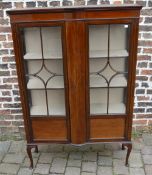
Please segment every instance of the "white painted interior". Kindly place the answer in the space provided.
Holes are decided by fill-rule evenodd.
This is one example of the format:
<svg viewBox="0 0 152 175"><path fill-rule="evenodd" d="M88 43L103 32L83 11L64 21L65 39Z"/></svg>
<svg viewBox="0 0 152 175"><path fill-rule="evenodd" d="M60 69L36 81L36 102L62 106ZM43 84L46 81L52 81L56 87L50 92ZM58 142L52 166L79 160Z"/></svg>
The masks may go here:
<svg viewBox="0 0 152 175"><path fill-rule="evenodd" d="M108 65L109 66L106 66L108 54L108 26L106 25L93 25L89 27L89 54L90 58L89 63L89 69L90 73L93 73L101 71L101 74L109 81L112 76L117 72L122 71L120 72L128 71L126 70L127 66L126 63L128 55L128 53L126 43L127 30L128 26L126 25L111 25L110 28L110 38L109 49L110 47L109 54L109 61L112 68ZM103 89L90 89L90 114L103 114L107 112L107 89L105 88L101 88ZM124 97L124 89L122 88L110 88L109 95L109 113L125 113L126 109L125 110ZM108 87L105 79L98 75L92 74L90 76L90 87ZM126 77L122 74L119 74L112 79L110 83L110 87L126 87L127 85L127 81Z"/></svg>
<svg viewBox="0 0 152 175"><path fill-rule="evenodd" d="M107 61L108 53L108 25L92 25L89 29L89 49L90 47L89 56L90 56L89 63L89 69L90 73L99 71L105 67ZM61 39L61 27L43 27L42 30L43 52L45 63L47 69L57 74L63 74L62 48ZM127 30L126 26L122 25L111 25L110 32L110 50L109 54L110 58L110 63L113 69L117 71L126 71L126 60L128 56L128 53L126 45L126 35ZM24 55L24 59L27 60L28 73L31 74L38 72L40 70L42 63L42 56L40 36L40 32L39 28L32 27L34 28L25 28L25 38L26 54ZM107 88L94 88L97 87L107 87L107 84L104 78L103 78L98 75L90 74L90 87L92 87L90 90L90 114L101 114L106 113L107 109ZM121 74L114 77L110 83L110 87L123 87L121 88L110 88L109 101L109 113L125 113L124 96L124 89L127 85L126 77L122 74ZM38 78L30 77L27 84L27 89L42 89L40 90L31 90L32 103L31 110L31 115L46 115L47 113L45 97L44 85ZM65 115L65 109L64 90L63 89L59 90L48 90L48 97L49 115ZM63 76L56 76L51 79L47 84L47 88L57 89L64 88ZM109 65L100 73L109 81L111 76L115 74L115 71L112 70ZM37 74L46 82L51 75L47 70L43 68L41 72Z"/></svg>
<svg viewBox="0 0 152 175"><path fill-rule="evenodd" d="M54 60L45 60L44 63L46 67L46 69L44 66L40 73L37 72L41 69L42 65L42 61L38 60L39 61L33 60L27 61L28 68L28 72L29 74L33 74L38 73L37 75L43 79L45 83L52 75L49 71L58 75L63 75L63 62L60 58L60 60L56 60L52 59ZM30 76L27 84L27 88L30 89L44 89L44 85L42 81L38 78L36 77ZM47 86L47 88L64 88L64 85L63 76L55 76L49 80Z"/></svg>
<svg viewBox="0 0 152 175"><path fill-rule="evenodd" d="M107 90L106 88L103 88L99 89L91 89L90 92L90 114L105 114L107 111ZM110 88L109 91L109 113L125 113L125 106L123 98L124 98L124 89L122 88Z"/></svg>
<svg viewBox="0 0 152 175"><path fill-rule="evenodd" d="M65 115L65 108L64 91L63 89L61 90L49 90L47 91L48 101L49 115ZM47 115L46 99L45 92L44 90L31 90L30 92L31 94L32 102L30 110L30 114L33 115Z"/></svg>
<svg viewBox="0 0 152 175"><path fill-rule="evenodd" d="M61 59L62 57L62 51L61 34L61 28L59 27L42 27L42 36L43 50L44 58L47 59ZM26 28L24 31L25 38L25 42L26 54L24 55L24 59L41 59L42 57L41 42L40 33L40 29L36 27L32 27L34 28Z"/></svg>

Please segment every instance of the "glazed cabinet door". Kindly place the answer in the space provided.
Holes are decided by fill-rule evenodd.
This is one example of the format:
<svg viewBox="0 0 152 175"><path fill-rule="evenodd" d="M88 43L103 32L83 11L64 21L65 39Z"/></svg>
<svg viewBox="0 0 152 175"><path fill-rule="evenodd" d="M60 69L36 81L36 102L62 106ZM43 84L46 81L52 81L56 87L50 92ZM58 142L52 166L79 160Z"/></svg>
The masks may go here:
<svg viewBox="0 0 152 175"><path fill-rule="evenodd" d="M117 139L118 140L125 139L127 132L127 126L130 119L131 121L131 110L129 104L132 100L130 97L133 88L132 83L132 78L130 70L133 70L132 58L132 54L131 47L133 47L133 42L132 37L133 28L132 21L126 20L118 20L112 20L108 22L103 21L93 22L89 22L86 26L87 30L88 46L87 76L87 98L88 124L88 139L97 141Z"/></svg>
<svg viewBox="0 0 152 175"><path fill-rule="evenodd" d="M34 23L30 24L19 24L18 32L19 32L21 48L22 52L19 58L22 69L21 71L22 75L25 79L25 81L22 80L22 83L24 94L25 92L23 105L24 111L24 115L26 116L25 120L28 121L28 126L30 129L29 133L30 137L33 141L60 141L64 142L68 141L69 137L68 126L69 109L68 104L68 92L67 73L66 68L67 60L66 62L65 35L65 27L64 23L46 23L41 24Z"/></svg>

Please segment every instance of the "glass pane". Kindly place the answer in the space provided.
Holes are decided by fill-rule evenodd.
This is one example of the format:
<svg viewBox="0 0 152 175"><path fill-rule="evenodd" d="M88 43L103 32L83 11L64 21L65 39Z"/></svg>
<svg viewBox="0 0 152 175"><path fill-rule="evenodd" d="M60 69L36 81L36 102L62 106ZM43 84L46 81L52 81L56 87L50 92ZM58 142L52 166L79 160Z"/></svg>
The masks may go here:
<svg viewBox="0 0 152 175"><path fill-rule="evenodd" d="M29 99L30 115L47 115L47 108L45 96L45 91L43 90L28 90Z"/></svg>
<svg viewBox="0 0 152 175"><path fill-rule="evenodd" d="M59 27L43 27L42 30L43 42L44 58L49 58L47 59L51 58L60 59L62 58L62 51L61 34L61 28Z"/></svg>
<svg viewBox="0 0 152 175"><path fill-rule="evenodd" d="M112 24L107 25L89 25L89 71L90 77L89 75L90 98L90 114L115 114L126 113L126 101L127 95L126 91L128 74L128 65L129 49L128 51L129 45L129 41L128 41L130 29L129 25L125 24L124 25L120 24ZM95 107L93 106L97 106L100 108Z"/></svg>
<svg viewBox="0 0 152 175"><path fill-rule="evenodd" d="M93 114L97 115L102 114L106 114L107 112L107 89L105 88L99 89L100 88L96 89L91 89L90 92L90 114Z"/></svg>
<svg viewBox="0 0 152 175"><path fill-rule="evenodd" d="M108 26L106 25L90 25L89 28L89 56L90 58L94 58L107 57L108 55L107 48L108 50Z"/></svg>
<svg viewBox="0 0 152 175"><path fill-rule="evenodd" d="M110 44L109 53L110 57L127 57L128 55L128 44L129 25L125 24L114 24L109 26L110 43L108 44Z"/></svg>
<svg viewBox="0 0 152 175"><path fill-rule="evenodd" d="M63 65L62 49L61 34L61 27L33 27L31 28L25 28L22 30L23 46L24 53L23 58L24 56L24 65L26 77L28 95L30 106L30 115L51 115L55 116L60 115L65 116L65 97Z"/></svg>
<svg viewBox="0 0 152 175"><path fill-rule="evenodd" d="M49 90L47 91L48 97L48 101L49 111L49 115L65 115L65 110L64 95L65 95L63 90Z"/></svg>
<svg viewBox="0 0 152 175"><path fill-rule="evenodd" d="M109 88L109 106L108 113L111 114L121 114L119 113L123 114L126 113L126 105L125 107L126 101L126 88Z"/></svg>
<svg viewBox="0 0 152 175"><path fill-rule="evenodd" d="M23 32L24 32L24 46L25 44L24 53L24 59L42 59L41 43L40 30L41 29L37 27L33 27L31 28L25 28Z"/></svg>

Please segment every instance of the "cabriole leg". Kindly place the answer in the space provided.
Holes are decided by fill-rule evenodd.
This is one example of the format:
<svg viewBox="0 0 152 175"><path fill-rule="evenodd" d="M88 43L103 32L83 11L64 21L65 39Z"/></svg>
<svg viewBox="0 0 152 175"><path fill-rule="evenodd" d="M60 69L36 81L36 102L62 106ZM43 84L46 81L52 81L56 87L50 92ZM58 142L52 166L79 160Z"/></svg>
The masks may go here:
<svg viewBox="0 0 152 175"><path fill-rule="evenodd" d="M128 149L127 150L126 160L125 165L128 166L128 161L132 148L132 143L125 143L123 144L122 145L122 149L125 149L125 145Z"/></svg>
<svg viewBox="0 0 152 175"><path fill-rule="evenodd" d="M30 160L30 168L34 169L33 168L33 161L31 149L34 148L35 148L35 151L38 152L38 148L37 145L27 145L27 153Z"/></svg>
<svg viewBox="0 0 152 175"><path fill-rule="evenodd" d="M38 146L36 144L35 149L35 153L38 153Z"/></svg>
<svg viewBox="0 0 152 175"><path fill-rule="evenodd" d="M122 146L122 150L125 150L125 147L123 143Z"/></svg>

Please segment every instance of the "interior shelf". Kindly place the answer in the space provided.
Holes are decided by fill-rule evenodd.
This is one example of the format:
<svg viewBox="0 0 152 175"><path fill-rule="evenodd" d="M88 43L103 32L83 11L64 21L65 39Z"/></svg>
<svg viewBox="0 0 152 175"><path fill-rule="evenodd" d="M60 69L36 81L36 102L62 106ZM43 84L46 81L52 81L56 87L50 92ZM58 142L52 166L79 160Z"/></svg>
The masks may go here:
<svg viewBox="0 0 152 175"><path fill-rule="evenodd" d="M63 89L64 87L64 83L63 76L56 76L51 79L49 81L46 88L49 89ZM27 84L27 88L30 89L43 89L45 88L44 85L40 79L33 77L29 79Z"/></svg>
<svg viewBox="0 0 152 175"><path fill-rule="evenodd" d="M90 50L89 57L92 58L103 58L108 57L108 50ZM110 50L109 57L128 57L129 54L128 54L127 50Z"/></svg>
<svg viewBox="0 0 152 175"><path fill-rule="evenodd" d="M107 113L107 104L103 103L94 103L90 104L90 114L94 114L96 115L101 114L105 114ZM124 114L126 112L126 108L124 103L110 103L109 106L109 111L108 111L110 114L114 114L118 113L122 114L120 113Z"/></svg>
<svg viewBox="0 0 152 175"><path fill-rule="evenodd" d="M40 53L27 53L24 55L24 59L42 59L42 54Z"/></svg>
<svg viewBox="0 0 152 175"><path fill-rule="evenodd" d="M25 61L27 68L27 77L28 75L27 88L30 89L44 89L45 87L44 83L43 82L47 83L47 89L63 89L64 87L63 63L62 60L45 60L43 65L43 62L39 60L35 61L36 60ZM48 84L47 82L48 80ZM52 77L53 76L55 77Z"/></svg>
<svg viewBox="0 0 152 175"><path fill-rule="evenodd" d="M52 109L52 107L49 107L49 115L57 115L62 116L60 115L65 115L65 108L64 104L56 104L58 105L54 105ZM47 110L46 106L32 106L30 109L30 114L33 115L47 115Z"/></svg>
<svg viewBox="0 0 152 175"><path fill-rule="evenodd" d="M47 115L47 110L46 106L31 106L30 110L30 114L33 115Z"/></svg>
<svg viewBox="0 0 152 175"><path fill-rule="evenodd" d="M63 76L56 76L49 80L49 81L46 88L49 89L63 89L64 87L64 83ZM108 87L108 86L105 79L104 80L101 76L97 75L91 75L90 78L90 87L93 88L104 87ZM29 79L27 84L27 88L30 89L43 89L45 88L44 85L40 79L33 77ZM127 81L125 76L119 76L117 77L118 76L114 77L110 83L110 87L127 87Z"/></svg>
<svg viewBox="0 0 152 175"><path fill-rule="evenodd" d="M98 75L91 75L90 78L90 87L93 88L102 87L106 87L108 86L107 83L105 79ZM121 75L122 76L115 76L111 81L109 86L112 87L127 87L127 80L125 76Z"/></svg>
<svg viewBox="0 0 152 175"><path fill-rule="evenodd" d="M39 59L41 60L42 58L42 54L40 53L27 53L24 55L24 59L26 60ZM45 59L62 59L62 55L59 53L53 53L55 54L51 53L45 53L44 58Z"/></svg>

